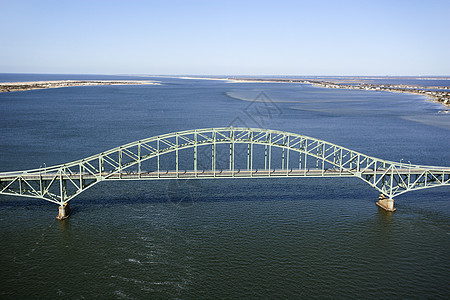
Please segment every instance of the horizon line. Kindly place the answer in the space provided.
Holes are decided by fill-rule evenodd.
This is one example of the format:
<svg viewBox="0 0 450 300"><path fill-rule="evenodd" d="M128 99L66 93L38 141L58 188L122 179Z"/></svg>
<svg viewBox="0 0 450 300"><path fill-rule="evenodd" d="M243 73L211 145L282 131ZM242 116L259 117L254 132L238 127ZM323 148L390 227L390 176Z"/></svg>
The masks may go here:
<svg viewBox="0 0 450 300"><path fill-rule="evenodd" d="M266 77L270 76L283 77L349 77L423 77L440 77L438 78L446 77L450 78L450 74L448 75L336 75L332 74L312 75L288 74L162 74L140 73L74 73L68 73L38 72L0 72L0 74L25 74L48 75L96 75L119 76L150 76L161 77L176 76L207 77L212 77L216 76L223 77L228 76L237 77L235 76L250 77L261 76Z"/></svg>

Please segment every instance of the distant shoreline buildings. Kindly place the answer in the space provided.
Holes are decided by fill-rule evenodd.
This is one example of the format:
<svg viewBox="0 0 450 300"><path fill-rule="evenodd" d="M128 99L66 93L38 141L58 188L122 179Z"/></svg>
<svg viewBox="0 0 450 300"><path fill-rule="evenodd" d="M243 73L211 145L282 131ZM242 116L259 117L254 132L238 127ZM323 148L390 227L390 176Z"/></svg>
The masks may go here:
<svg viewBox="0 0 450 300"><path fill-rule="evenodd" d="M299 83L312 84L313 86L325 88L346 89L360 90L383 91L405 93L424 95L428 97L432 101L440 103L450 108L450 86L433 86L425 87L410 85L380 84L360 83L357 82L352 84L318 80L302 79L281 79L277 78L273 79L259 78L226 78L229 80L240 82L264 82Z"/></svg>

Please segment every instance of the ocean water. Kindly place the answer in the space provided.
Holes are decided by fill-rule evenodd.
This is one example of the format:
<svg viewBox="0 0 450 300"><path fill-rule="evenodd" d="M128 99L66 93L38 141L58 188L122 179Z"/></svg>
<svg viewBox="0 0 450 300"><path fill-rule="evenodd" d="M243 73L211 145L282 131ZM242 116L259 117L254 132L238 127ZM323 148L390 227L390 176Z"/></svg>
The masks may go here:
<svg viewBox="0 0 450 300"><path fill-rule="evenodd" d="M387 213L375 205L379 193L361 181L349 178L272 179L238 179L101 183L71 201L72 217L62 222L56 220L57 206L43 201L0 196L0 297L5 298L171 298L449 298L450 200L449 186L408 193L396 198L396 213ZM427 101L423 96L382 92L324 89L302 84L270 83L234 83L224 81L97 75L0 74L1 82L64 79L148 79L162 81L160 86L108 86L76 87L0 94L0 172L33 168L72 161L133 141L165 133L196 128L232 126L258 127L288 131L323 139L370 155L390 160L433 165L450 166L450 115L441 113L441 105Z"/></svg>

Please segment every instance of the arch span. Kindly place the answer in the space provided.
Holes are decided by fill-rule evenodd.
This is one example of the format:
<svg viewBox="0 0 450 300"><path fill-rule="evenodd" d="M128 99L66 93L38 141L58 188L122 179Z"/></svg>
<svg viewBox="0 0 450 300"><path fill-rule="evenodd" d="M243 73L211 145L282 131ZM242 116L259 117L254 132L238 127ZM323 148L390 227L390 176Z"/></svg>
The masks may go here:
<svg viewBox="0 0 450 300"><path fill-rule="evenodd" d="M75 197L101 181L116 180L152 180L197 178L201 179L214 178L303 177L357 177L372 186L389 199L409 191L447 185L450 185L450 167L425 166L393 162L373 157L318 139L298 134L268 129L226 127L198 129L171 133L152 137L123 145L83 159L64 164L44 168L13 172L0 173L0 194L31 197L46 200L63 206Z"/></svg>

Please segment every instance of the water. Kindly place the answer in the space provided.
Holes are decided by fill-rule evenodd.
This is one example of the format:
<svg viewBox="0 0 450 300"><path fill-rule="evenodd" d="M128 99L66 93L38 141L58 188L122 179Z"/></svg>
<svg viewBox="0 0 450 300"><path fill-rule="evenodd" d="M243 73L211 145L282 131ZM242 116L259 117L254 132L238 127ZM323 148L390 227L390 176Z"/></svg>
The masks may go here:
<svg viewBox="0 0 450 300"><path fill-rule="evenodd" d="M449 187L445 187L409 193L396 198L397 213L386 213L375 206L377 192L361 181L349 178L295 179L260 179L100 183L73 200L71 218L63 222L56 221L57 206L43 201L0 196L0 294L2 298L53 298L61 296L72 298L311 298L446 298L450 296L448 251L450 244L450 221ZM79 87L0 94L0 125L2 129L0 171L25 169L71 161L146 137L181 130L232 125L278 129L317 137L374 156L391 160L434 165L450 165L449 145L450 115L440 114L441 105L425 101L422 96L381 92L323 89L297 84L228 83L220 81L186 80L171 78L150 78L162 81L162 86L125 86ZM123 79L116 77L101 76L97 78L53 75L52 79ZM269 100L270 116L253 100L257 97ZM23 80L48 80L48 75L23 75ZM10 75L2 74L0 80L7 81Z"/></svg>

